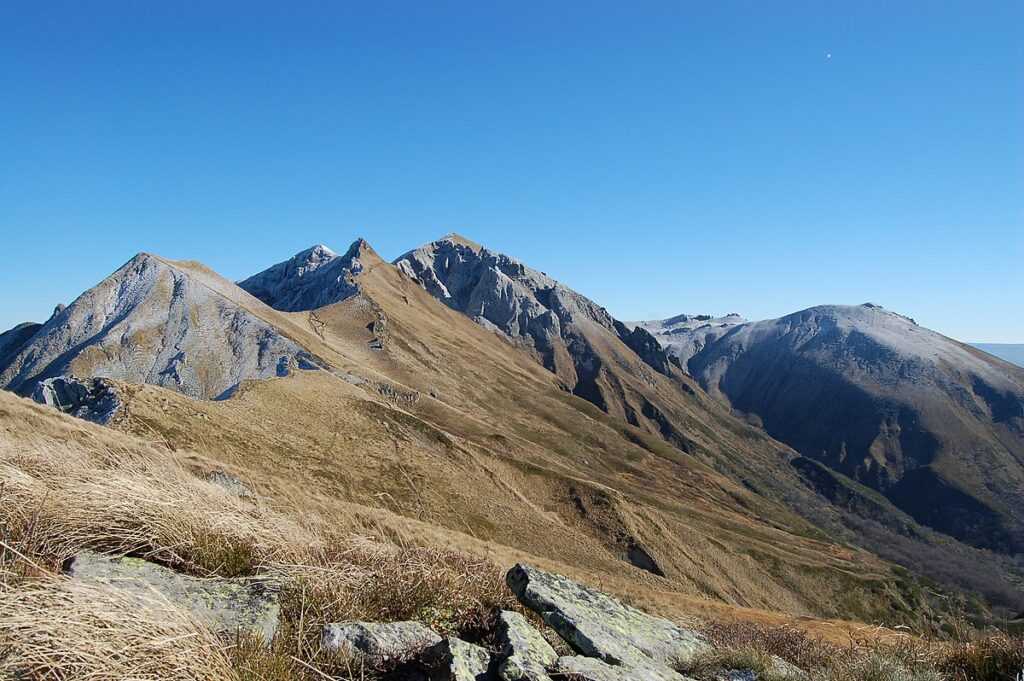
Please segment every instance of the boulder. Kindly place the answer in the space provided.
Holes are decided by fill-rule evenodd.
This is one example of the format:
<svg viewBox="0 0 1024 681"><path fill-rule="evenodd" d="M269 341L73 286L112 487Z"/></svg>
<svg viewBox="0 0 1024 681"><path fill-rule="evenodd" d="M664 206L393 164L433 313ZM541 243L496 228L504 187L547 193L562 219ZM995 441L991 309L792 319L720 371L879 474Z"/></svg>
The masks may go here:
<svg viewBox="0 0 1024 681"><path fill-rule="evenodd" d="M121 401L112 385L108 381L98 378L82 381L72 376L60 376L39 381L32 393L32 399L38 403L53 407L73 416L104 425L110 421L121 405Z"/></svg>
<svg viewBox="0 0 1024 681"><path fill-rule="evenodd" d="M256 501L260 498L256 492L236 477L227 473L222 470L217 469L211 471L206 475L206 479L223 488L238 497L252 501Z"/></svg>
<svg viewBox="0 0 1024 681"><path fill-rule="evenodd" d="M437 681L486 681L491 678L492 659L490 653L485 649L477 645L469 643L457 638L447 638L432 647L427 656L432 659L440 661L446 668L439 671L437 675Z"/></svg>
<svg viewBox="0 0 1024 681"><path fill-rule="evenodd" d="M692 659L694 655L709 648L696 634L666 619L650 615L629 606L610 596L579 584L565 577L518 564L507 574L507 583L523 604L536 612L577 651L588 657L595 657L612 665L657 670L662 674Z"/></svg>
<svg viewBox="0 0 1024 681"><path fill-rule="evenodd" d="M559 658L557 665L560 674L569 676L580 681L660 681L664 679L671 679L676 680L686 678L672 672L670 677L662 675L665 670L649 669L611 665L596 658L577 656L568 656Z"/></svg>
<svg viewBox="0 0 1024 681"><path fill-rule="evenodd" d="M558 659L558 655L540 633L519 612L503 611L500 616L500 639L503 643L501 655L503 659L498 670L499 678L503 681L551 681L547 671Z"/></svg>
<svg viewBox="0 0 1024 681"><path fill-rule="evenodd" d="M409 621L382 623L355 621L326 624L321 635L321 646L325 651L341 653L349 658L358 659L370 665L376 665L386 661L402 661L423 655L428 649L443 641L437 633L418 622Z"/></svg>
<svg viewBox="0 0 1024 681"><path fill-rule="evenodd" d="M777 656L772 656L769 670L773 678L780 679L784 679L787 681L804 681L808 678L808 674L803 670Z"/></svg>
<svg viewBox="0 0 1024 681"><path fill-rule="evenodd" d="M97 583L104 583L141 596L157 592L170 602L186 610L202 624L217 632L248 632L256 634L269 642L277 631L280 610L277 583L265 578L202 579L181 574L170 569L138 558L126 557L112 557L87 551L77 555L65 564L65 571L71 578Z"/></svg>
<svg viewBox="0 0 1024 681"><path fill-rule="evenodd" d="M670 669L652 662L640 662L635 664L621 665L612 665L595 658L580 656L565 656L558 659L557 666L559 673L581 681L693 681Z"/></svg>

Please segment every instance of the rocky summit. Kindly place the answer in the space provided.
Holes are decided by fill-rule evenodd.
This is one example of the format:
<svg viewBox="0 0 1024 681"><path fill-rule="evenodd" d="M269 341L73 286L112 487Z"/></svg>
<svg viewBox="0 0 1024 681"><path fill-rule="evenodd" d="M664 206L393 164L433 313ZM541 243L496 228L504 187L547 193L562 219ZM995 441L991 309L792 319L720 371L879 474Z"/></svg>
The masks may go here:
<svg viewBox="0 0 1024 681"><path fill-rule="evenodd" d="M342 255L338 255L325 246L317 245L242 281L238 282L238 286L275 309L290 312L317 309L346 299L358 291L356 277L363 271L363 252L370 246L360 238Z"/></svg>
<svg viewBox="0 0 1024 681"><path fill-rule="evenodd" d="M602 360L595 336L610 335L627 345L651 367L662 373L669 373L667 357L661 347L642 329L632 331L613 318L604 308L561 283L507 255L491 251L461 237L453 235L420 247L398 258L394 264L447 306L468 316L479 324L525 343L535 349L544 365L553 372L567 376L577 393L591 395Z"/></svg>

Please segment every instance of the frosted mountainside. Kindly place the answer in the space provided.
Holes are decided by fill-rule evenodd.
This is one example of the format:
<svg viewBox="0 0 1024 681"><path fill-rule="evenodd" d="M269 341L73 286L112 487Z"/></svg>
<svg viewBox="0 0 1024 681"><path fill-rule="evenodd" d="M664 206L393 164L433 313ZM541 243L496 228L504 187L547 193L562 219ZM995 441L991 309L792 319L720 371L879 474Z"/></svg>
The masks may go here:
<svg viewBox="0 0 1024 681"><path fill-rule="evenodd" d="M1024 550L1024 370L920 326L911 319L870 304L855 306L818 306L773 320L690 327L670 322L641 322L679 359L710 395L728 406L758 418L768 433L805 455L879 490L919 521L978 546L1003 551Z"/></svg>
<svg viewBox="0 0 1024 681"><path fill-rule="evenodd" d="M707 344L715 341L734 327L749 321L735 313L716 318L708 315L690 315L682 314L665 320L630 322L630 326L644 328L650 333L665 347L669 354L677 358L685 369L690 358L701 351Z"/></svg>
<svg viewBox="0 0 1024 681"><path fill-rule="evenodd" d="M43 325L31 322L27 322L18 325L7 331L0 334L0 369L4 366L7 360L18 352L38 331Z"/></svg>
<svg viewBox="0 0 1024 681"><path fill-rule="evenodd" d="M294 368L312 369L321 364L313 355L250 310L263 304L197 263L168 261L150 254L139 254L94 288L90 289L44 324L24 347L0 363L0 386L27 395L44 379L67 375L88 378L102 377L161 386L198 398L214 398L229 394L241 381L284 375Z"/></svg>

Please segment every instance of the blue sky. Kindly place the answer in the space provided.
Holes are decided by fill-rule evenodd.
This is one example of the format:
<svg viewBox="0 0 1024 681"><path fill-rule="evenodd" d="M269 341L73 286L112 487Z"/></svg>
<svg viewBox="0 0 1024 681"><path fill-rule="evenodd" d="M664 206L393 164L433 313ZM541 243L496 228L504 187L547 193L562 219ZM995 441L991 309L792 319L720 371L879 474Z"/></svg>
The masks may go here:
<svg viewBox="0 0 1024 681"><path fill-rule="evenodd" d="M202 261L229 278L239 279L316 242L340 250L362 235L387 259L452 230L522 259L597 300L622 319L667 317L681 312L773 317L819 303L878 303L961 340L1024 343L1024 2L553 2L46 2L6 0L0 4L0 327L44 318L141 250Z"/></svg>

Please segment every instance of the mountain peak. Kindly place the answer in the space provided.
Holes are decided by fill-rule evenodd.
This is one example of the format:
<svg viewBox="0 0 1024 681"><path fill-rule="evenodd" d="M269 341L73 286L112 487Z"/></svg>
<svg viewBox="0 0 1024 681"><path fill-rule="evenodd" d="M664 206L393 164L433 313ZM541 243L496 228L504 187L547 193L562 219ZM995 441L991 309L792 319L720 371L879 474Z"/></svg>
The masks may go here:
<svg viewBox="0 0 1024 681"><path fill-rule="evenodd" d="M273 308L284 311L312 310L342 301L356 294L359 289L356 279L365 267L365 262L379 262L379 257L366 240L359 238L352 243L344 255L339 255L322 244L311 247L242 281L238 282L238 286Z"/></svg>
<svg viewBox="0 0 1024 681"><path fill-rule="evenodd" d="M53 316L18 347L12 339L0 358L0 386L27 395L44 380L59 377L102 377L166 387L196 398L213 398L223 395L245 380L283 375L296 366L310 369L319 363L307 350L276 330L251 307L252 298L237 294L234 286L198 263L169 261L144 251Z"/></svg>
<svg viewBox="0 0 1024 681"><path fill-rule="evenodd" d="M471 240L456 233L452 232L444 235L439 241L446 241L458 245L465 246L476 252L478 252L483 249L483 246Z"/></svg>

